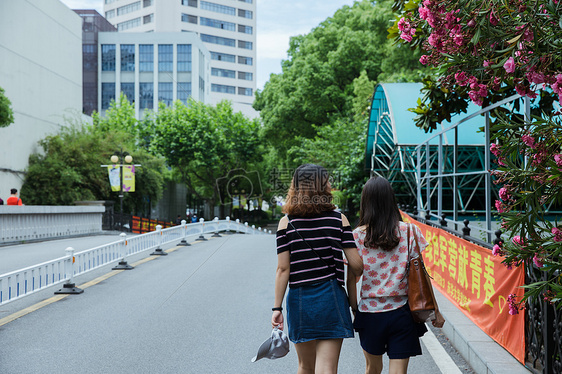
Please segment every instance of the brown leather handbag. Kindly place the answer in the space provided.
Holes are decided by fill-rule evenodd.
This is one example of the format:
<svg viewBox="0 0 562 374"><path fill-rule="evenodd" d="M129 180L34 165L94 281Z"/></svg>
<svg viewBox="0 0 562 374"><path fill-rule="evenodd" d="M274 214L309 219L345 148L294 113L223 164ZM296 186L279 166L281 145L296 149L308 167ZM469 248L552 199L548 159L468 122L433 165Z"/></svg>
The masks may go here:
<svg viewBox="0 0 562 374"><path fill-rule="evenodd" d="M415 230L413 230L414 252L417 252L418 257L412 259L410 244L410 224L408 224L407 239L409 260L407 265L406 272L408 279L408 302L414 321L421 323L427 322L435 319L436 304L431 284L420 251Z"/></svg>

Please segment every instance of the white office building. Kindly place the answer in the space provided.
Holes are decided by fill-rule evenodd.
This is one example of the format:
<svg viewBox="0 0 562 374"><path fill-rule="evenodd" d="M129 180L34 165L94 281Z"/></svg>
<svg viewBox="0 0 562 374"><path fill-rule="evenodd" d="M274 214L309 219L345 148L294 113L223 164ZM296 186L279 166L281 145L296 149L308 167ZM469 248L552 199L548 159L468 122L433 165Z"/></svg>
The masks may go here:
<svg viewBox="0 0 562 374"><path fill-rule="evenodd" d="M157 110L159 101L169 105L178 100L186 103L189 96L204 103L209 103L210 93L210 53L195 33L133 33L99 32L98 37L98 71L99 77L98 95L99 111L102 115L109 107L112 100L117 98L122 91L134 105L137 119L142 119L146 110Z"/></svg>
<svg viewBox="0 0 562 374"><path fill-rule="evenodd" d="M14 115L14 123L7 127L0 129L0 197L5 200L10 195L10 188L21 188L30 154L41 150L37 142L47 135L56 134L65 122L64 116L73 117L82 115L82 19L58 0L0 0L0 85L11 102Z"/></svg>
<svg viewBox="0 0 562 374"><path fill-rule="evenodd" d="M211 60L210 91L210 103L215 104L224 99L231 101L235 110L240 111L251 117L258 116L251 106L254 100L256 85L256 0L104 0L104 17L117 28L120 34L125 32L166 33L193 32L197 34L210 52Z"/></svg>

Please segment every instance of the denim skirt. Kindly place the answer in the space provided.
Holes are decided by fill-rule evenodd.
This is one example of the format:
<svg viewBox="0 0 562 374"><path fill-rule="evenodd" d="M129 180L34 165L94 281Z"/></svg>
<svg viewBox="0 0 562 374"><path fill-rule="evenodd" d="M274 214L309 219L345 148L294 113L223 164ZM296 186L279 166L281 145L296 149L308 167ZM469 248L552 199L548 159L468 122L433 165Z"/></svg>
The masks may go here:
<svg viewBox="0 0 562 374"><path fill-rule="evenodd" d="M347 294L335 278L315 285L290 288L288 294L286 302L288 332L290 340L296 344L314 340L349 338L354 337L354 333Z"/></svg>

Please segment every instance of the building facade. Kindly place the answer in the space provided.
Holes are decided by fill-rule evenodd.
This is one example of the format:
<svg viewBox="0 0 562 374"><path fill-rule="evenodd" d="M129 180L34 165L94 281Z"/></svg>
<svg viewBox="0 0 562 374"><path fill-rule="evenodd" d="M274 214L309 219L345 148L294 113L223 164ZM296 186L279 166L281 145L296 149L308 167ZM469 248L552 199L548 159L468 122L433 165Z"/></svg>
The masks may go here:
<svg viewBox="0 0 562 374"><path fill-rule="evenodd" d="M222 100L230 100L235 110L240 111L251 117L256 117L258 113L251 107L256 89L256 0L104 0L104 17L117 28L120 33L134 32L157 33L192 32L197 34L210 52L211 59L210 94L210 103L215 104Z"/></svg>
<svg viewBox="0 0 562 374"><path fill-rule="evenodd" d="M21 188L30 154L39 151L38 142L47 135L57 133L61 126L65 124L65 116L73 117L82 115L82 22L79 16L57 0L1 0L0 5L0 85L11 102L14 115L14 123L5 128L0 128L0 197L5 200L10 195L10 188Z"/></svg>
<svg viewBox="0 0 562 374"><path fill-rule="evenodd" d="M156 110L160 101L170 106L176 99L186 103L189 97L208 104L210 93L210 53L195 33L125 33L105 32L99 33L98 56L99 75L98 110L101 115L110 107L111 100L116 99L122 91L134 106L137 119L142 119L146 110Z"/></svg>
<svg viewBox="0 0 562 374"><path fill-rule="evenodd" d="M82 50L83 72L83 113L90 116L94 110L98 112L98 66L98 34L101 32L115 32L118 30L95 10L73 10L83 19L82 30Z"/></svg>

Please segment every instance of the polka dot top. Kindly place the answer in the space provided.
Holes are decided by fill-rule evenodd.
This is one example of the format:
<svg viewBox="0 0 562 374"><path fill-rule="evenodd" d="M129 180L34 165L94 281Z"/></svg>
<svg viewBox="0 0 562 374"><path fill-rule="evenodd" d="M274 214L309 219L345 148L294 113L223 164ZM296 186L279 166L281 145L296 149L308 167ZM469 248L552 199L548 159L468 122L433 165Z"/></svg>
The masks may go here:
<svg viewBox="0 0 562 374"><path fill-rule="evenodd" d="M379 248L365 248L364 243L366 233L360 228L354 229L353 234L359 254L363 260L364 266L359 303L358 307L360 311L373 313L394 310L406 304L408 291L407 280L401 281L406 274L406 268L408 260L407 231L408 224L400 221L399 225L400 233L400 243L392 251L386 251ZM411 225L410 234L410 244L413 258L417 257L417 253L413 253L414 243L413 229L415 230L421 252L429 245L416 225Z"/></svg>

